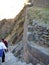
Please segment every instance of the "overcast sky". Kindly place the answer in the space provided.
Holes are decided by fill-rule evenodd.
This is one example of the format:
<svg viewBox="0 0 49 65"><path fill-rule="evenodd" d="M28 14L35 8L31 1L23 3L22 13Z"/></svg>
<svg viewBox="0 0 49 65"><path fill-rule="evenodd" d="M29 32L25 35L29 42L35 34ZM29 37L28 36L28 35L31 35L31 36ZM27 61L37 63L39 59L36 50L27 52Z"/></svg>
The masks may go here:
<svg viewBox="0 0 49 65"><path fill-rule="evenodd" d="M3 18L8 18L6 19L10 18L14 18L23 7L24 5L24 0L0 0L0 20L5 19Z"/></svg>

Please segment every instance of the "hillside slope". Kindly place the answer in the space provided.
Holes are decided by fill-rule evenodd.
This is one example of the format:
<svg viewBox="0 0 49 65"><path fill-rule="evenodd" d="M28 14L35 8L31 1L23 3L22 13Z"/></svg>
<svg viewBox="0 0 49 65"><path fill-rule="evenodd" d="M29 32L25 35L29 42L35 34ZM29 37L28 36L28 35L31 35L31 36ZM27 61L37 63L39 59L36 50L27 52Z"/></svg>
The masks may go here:
<svg viewBox="0 0 49 65"><path fill-rule="evenodd" d="M17 41L18 43L19 39L20 41L23 35L22 32L23 34L23 25L25 20L25 16L23 15L25 15L24 10L25 12L25 6L18 15L13 19L4 19L0 21L0 39L4 38L8 41L12 43L15 43Z"/></svg>

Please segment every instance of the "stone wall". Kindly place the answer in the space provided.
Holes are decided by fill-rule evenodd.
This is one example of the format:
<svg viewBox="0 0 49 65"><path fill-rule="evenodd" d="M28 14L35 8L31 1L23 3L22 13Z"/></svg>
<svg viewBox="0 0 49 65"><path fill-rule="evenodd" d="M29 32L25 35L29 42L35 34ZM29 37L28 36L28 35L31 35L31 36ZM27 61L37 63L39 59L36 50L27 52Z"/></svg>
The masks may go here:
<svg viewBox="0 0 49 65"><path fill-rule="evenodd" d="M35 46L31 46L31 44L29 42L27 46L28 57L28 61L32 63L34 64L32 65L37 65L38 63L42 65L48 65L49 63L49 54L45 53L47 52L42 52L42 50L39 50L41 49Z"/></svg>
<svg viewBox="0 0 49 65"><path fill-rule="evenodd" d="M31 32L28 36L28 40L31 41L35 41L35 43L39 43L41 45L48 45L49 47L49 29L46 28L48 27L39 26L41 25L35 25L35 24L29 27L28 25L28 31Z"/></svg>
<svg viewBox="0 0 49 65"><path fill-rule="evenodd" d="M32 2L34 6L43 7L49 7L49 0L31 0L31 4Z"/></svg>
<svg viewBox="0 0 49 65"><path fill-rule="evenodd" d="M40 47L42 45L48 45L49 47L49 31L48 33L49 29L49 28L47 29L48 28L37 24L34 22L36 24L28 25L27 29L28 27L28 32L25 34L27 34L27 38L28 40L27 41L25 40L26 41L25 46L25 53L24 57L26 58L24 58L27 63L31 63L30 62L34 65L37 65L38 63L42 65L48 65L49 63L49 54L47 54L47 52L43 50L43 52ZM34 43L34 41L36 45L37 45L38 42L40 45L39 47L37 46L35 46L32 44L31 46L31 42ZM25 30L25 32L26 32L26 31ZM43 48L42 47L42 49L43 49Z"/></svg>

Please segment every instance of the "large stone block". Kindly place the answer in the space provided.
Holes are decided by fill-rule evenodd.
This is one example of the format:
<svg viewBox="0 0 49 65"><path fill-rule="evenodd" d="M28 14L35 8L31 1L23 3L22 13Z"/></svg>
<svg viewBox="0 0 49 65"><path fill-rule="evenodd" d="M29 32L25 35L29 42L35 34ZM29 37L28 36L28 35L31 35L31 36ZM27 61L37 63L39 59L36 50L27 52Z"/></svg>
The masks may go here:
<svg viewBox="0 0 49 65"><path fill-rule="evenodd" d="M49 54L48 53L44 51L44 52L38 48L33 46L28 45L27 48L28 46L28 50L31 55L32 53L32 57L34 57L38 60L45 65L48 65L49 63Z"/></svg>

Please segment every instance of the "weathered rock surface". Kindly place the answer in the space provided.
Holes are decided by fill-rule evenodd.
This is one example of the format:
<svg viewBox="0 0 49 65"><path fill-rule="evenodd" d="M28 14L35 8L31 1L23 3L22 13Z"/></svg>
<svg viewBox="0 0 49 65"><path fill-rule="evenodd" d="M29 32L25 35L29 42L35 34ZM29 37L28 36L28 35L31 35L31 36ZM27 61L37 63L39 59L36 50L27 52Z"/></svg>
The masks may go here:
<svg viewBox="0 0 49 65"><path fill-rule="evenodd" d="M28 40L31 41L35 41L35 42L40 44L43 45L48 45L49 47L49 29L46 28L48 27L44 27L39 25L32 25L32 29L30 25L30 27L28 27L29 32L30 32L32 33L28 34Z"/></svg>

